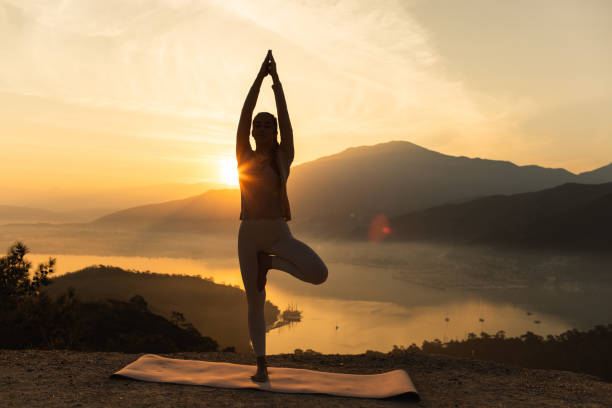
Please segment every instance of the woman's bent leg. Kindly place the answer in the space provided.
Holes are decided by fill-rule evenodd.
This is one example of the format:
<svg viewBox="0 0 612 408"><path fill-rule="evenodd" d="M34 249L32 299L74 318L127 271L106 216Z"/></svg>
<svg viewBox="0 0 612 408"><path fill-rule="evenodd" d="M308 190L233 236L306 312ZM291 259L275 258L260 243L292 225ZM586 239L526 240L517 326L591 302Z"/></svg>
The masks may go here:
<svg viewBox="0 0 612 408"><path fill-rule="evenodd" d="M327 278L328 274L328 270L326 266L319 256L309 246L293 237L292 235L288 234L280 240L271 248L265 252L276 256L271 257L271 268L281 270L289 273L300 280L314 284L322 284Z"/></svg>
<svg viewBox="0 0 612 408"><path fill-rule="evenodd" d="M258 272L257 257L257 252L255 244L248 239L245 234L239 232L238 243L238 251L241 273L247 298L248 308L248 326L252 344L256 357L265 356L265 329L264 306L266 295L265 289L260 292L257 287L257 276Z"/></svg>

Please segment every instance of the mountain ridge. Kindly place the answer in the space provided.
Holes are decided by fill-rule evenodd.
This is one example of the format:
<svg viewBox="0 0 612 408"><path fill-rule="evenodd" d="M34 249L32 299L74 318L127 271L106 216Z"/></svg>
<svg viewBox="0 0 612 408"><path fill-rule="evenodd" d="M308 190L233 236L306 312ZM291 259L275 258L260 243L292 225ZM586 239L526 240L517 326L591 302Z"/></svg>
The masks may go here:
<svg viewBox="0 0 612 408"><path fill-rule="evenodd" d="M393 217L447 203L464 202L489 195L518 193L541 190L570 182L581 182L583 178L564 169L548 168L536 165L519 166L508 161L446 155L406 141L393 141L374 145L353 147L293 167L288 182L288 190L295 226L300 230L324 234L365 225L376 215L382 213L389 217ZM238 189L222 189L179 200L133 207L98 218L93 222L97 225L120 222L124 223L154 224L154 228L189 229L197 228L201 231L223 229L222 221L238 220L240 200Z"/></svg>
<svg viewBox="0 0 612 408"><path fill-rule="evenodd" d="M579 173L579 176L585 179L595 180L599 180L606 179L608 180L612 178L612 163L609 164L590 171Z"/></svg>
<svg viewBox="0 0 612 408"><path fill-rule="evenodd" d="M493 195L461 203L441 205L389 219L392 232L388 237L393 240L442 241L473 244L501 244L534 247L550 246L580 248L588 249L609 247L612 243L607 233L612 227L612 219L608 209L612 207L612 182L600 184L590 184L568 183L545 190L508 195ZM365 232L361 231L356 233L365 238Z"/></svg>

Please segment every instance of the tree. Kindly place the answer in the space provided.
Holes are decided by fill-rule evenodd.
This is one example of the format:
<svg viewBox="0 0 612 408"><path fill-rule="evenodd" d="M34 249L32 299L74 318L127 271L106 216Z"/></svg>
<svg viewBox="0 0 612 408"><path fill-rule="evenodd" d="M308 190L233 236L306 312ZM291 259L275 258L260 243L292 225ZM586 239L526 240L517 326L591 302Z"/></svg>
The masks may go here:
<svg viewBox="0 0 612 408"><path fill-rule="evenodd" d="M41 287L47 286L51 281L48 276L53 273L56 261L56 258L50 258L47 264L40 264L32 279L30 279L30 273L31 263L23 258L30 251L22 242L18 241L9 248L6 256L0 257L0 307L5 308L13 308L23 299L30 296L39 296Z"/></svg>
<svg viewBox="0 0 612 408"><path fill-rule="evenodd" d="M51 283L48 275L54 272L55 258L50 258L48 264L41 264L31 280L29 272L31 264L23 258L29 249L22 243L16 242L5 257L0 258L0 348L16 349L27 348L38 348L136 352L213 351L217 351L219 345L211 338L200 334L191 323L186 322L181 312L174 312L173 316L178 324L174 324L163 317L149 312L146 300L140 295L133 296L129 302L111 299L105 301L85 302L78 299L73 288L53 299L41 288Z"/></svg>

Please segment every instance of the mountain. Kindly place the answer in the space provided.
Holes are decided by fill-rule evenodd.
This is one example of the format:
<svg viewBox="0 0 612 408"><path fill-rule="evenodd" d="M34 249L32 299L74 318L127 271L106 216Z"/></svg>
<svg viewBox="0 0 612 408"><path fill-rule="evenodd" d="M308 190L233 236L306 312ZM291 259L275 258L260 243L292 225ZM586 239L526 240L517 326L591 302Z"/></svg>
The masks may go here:
<svg viewBox="0 0 612 408"><path fill-rule="evenodd" d="M223 188L224 184L208 182L198 183L171 183L137 186L107 188L94 186L74 188L53 187L45 189L38 189L19 187L6 187L2 189L3 194L2 199L4 205L15 207L26 207L37 206L30 203L44 203L44 208L57 214L54 215L43 213L38 214L32 213L25 217L8 213L6 217L2 219L2 210L0 210L0 223L18 223L25 222L29 223L48 222L80 223L89 222L112 212L117 211L146 203L156 203L188 197L203 193L208 190Z"/></svg>
<svg viewBox="0 0 612 408"><path fill-rule="evenodd" d="M592 171L584 172L579 174L579 182L586 183L603 183L607 182L612 181L612 162L606 166L596 169Z"/></svg>
<svg viewBox="0 0 612 408"><path fill-rule="evenodd" d="M358 147L292 167L287 189L293 214L292 226L301 231L326 235L331 235L368 224L375 215L382 213L389 217L442 204L466 201L487 195L520 193L540 190L569 182L578 182L581 177L562 169L554 169L535 166L518 166L510 162L445 155L404 141L395 141L371 146ZM240 200L238 190L212 190L207 193L186 199L132 208L95 220L100 225L116 221L122 224L152 222L158 228L199 228L204 231L216 221L238 219ZM600 169L597 178L605 178L605 171Z"/></svg>
<svg viewBox="0 0 612 408"><path fill-rule="evenodd" d="M114 227L128 226L145 228L150 231L175 230L205 231L213 229L218 225L225 226L231 221L238 222L240 211L240 192L236 189L227 189L225 190L211 190L193 197L156 204L143 205L116 212L97 219L89 224L96 225Z"/></svg>
<svg viewBox="0 0 612 408"><path fill-rule="evenodd" d="M588 249L609 249L612 245L612 183L595 185L569 183L541 191L506 196L502 195L489 196L464 203L444 205L395 217L389 220L390 233L388 238L397 241L415 240L422 241L448 241L458 243L500 244L527 247L566 247ZM355 231L357 236L367 237L366 229Z"/></svg>
<svg viewBox="0 0 612 408"><path fill-rule="evenodd" d="M376 145L352 148L340 153L297 166L293 169L288 189L296 218L321 218L368 219L379 212L392 216L449 202L462 201L490 194L508 194L539 190L575 180L575 175L563 169L552 169L535 166L518 166L509 162L444 155L404 141L395 141Z"/></svg>

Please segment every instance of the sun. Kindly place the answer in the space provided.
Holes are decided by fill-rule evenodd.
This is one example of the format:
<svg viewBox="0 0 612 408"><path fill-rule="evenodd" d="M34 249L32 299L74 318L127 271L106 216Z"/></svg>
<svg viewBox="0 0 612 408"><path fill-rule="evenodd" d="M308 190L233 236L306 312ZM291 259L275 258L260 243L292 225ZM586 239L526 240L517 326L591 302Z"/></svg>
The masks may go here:
<svg viewBox="0 0 612 408"><path fill-rule="evenodd" d="M228 158L226 159L222 159L219 164L219 169L221 182L233 186L238 186L239 184L237 165L236 159L232 158Z"/></svg>

